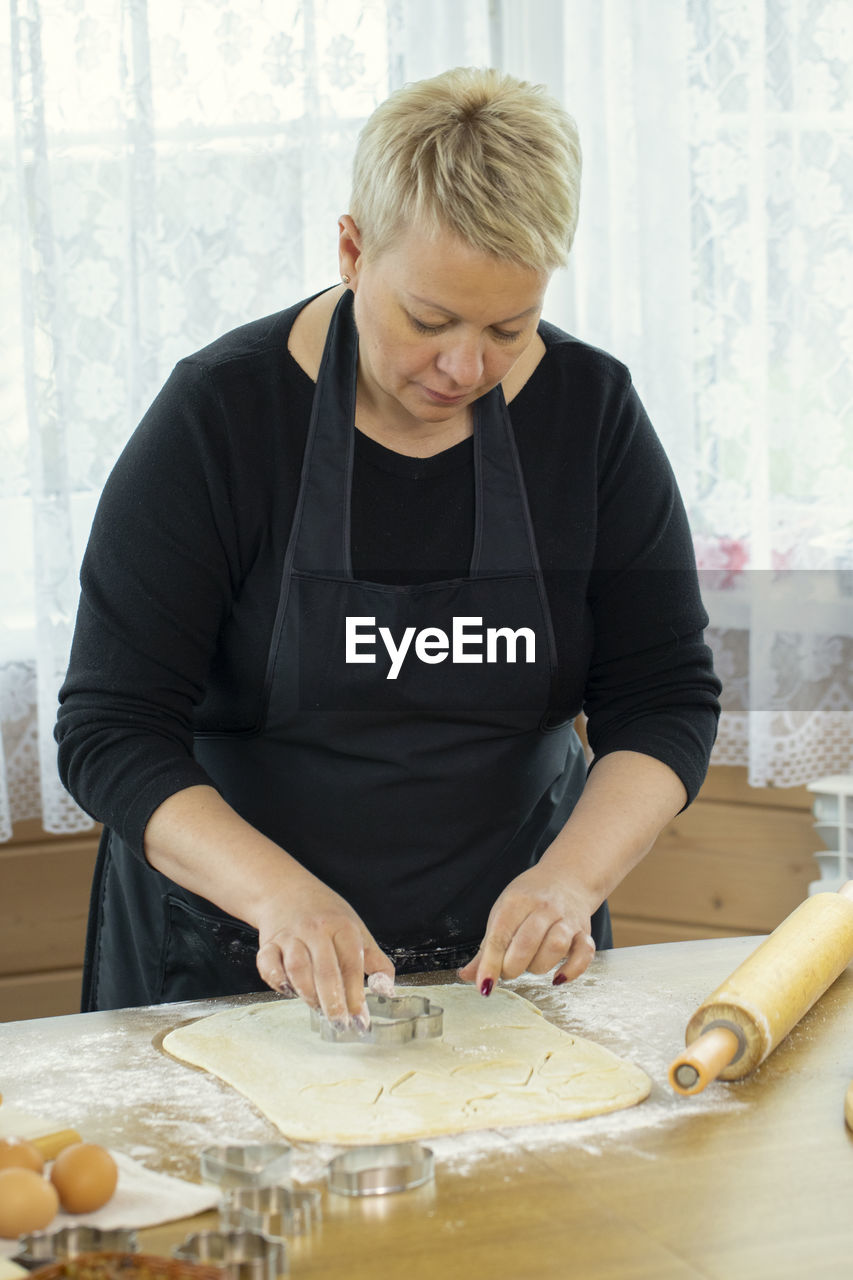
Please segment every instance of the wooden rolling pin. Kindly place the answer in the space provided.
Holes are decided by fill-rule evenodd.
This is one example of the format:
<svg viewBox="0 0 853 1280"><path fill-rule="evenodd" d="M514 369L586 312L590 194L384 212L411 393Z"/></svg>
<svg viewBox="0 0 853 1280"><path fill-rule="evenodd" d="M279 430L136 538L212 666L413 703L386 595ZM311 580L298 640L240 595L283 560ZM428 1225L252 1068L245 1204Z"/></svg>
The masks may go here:
<svg viewBox="0 0 853 1280"><path fill-rule="evenodd" d="M63 1150L68 1146L82 1141L81 1135L77 1131L69 1129L31 1138L27 1140L30 1144L38 1149L45 1161L51 1161Z"/></svg>
<svg viewBox="0 0 853 1280"><path fill-rule="evenodd" d="M669 1081L675 1091L686 1096L701 1092L713 1079L734 1080L746 1076L762 1062L843 971L853 956L853 879L835 893L821 893L807 899L789 915L695 1012L686 1028L686 1049L669 1067Z"/></svg>
<svg viewBox="0 0 853 1280"><path fill-rule="evenodd" d="M82 1141L81 1135L74 1129L64 1129L26 1138L27 1142L38 1149L45 1161L52 1161L65 1147ZM0 1093L0 1105L4 1096ZM29 1118L31 1124L34 1118Z"/></svg>

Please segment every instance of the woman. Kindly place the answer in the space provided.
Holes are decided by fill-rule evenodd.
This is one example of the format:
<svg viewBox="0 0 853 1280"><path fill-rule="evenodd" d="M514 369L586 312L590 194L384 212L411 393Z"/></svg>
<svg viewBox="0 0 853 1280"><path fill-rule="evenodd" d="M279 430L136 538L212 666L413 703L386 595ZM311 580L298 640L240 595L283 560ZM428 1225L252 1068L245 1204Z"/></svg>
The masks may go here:
<svg viewBox="0 0 853 1280"><path fill-rule="evenodd" d="M580 157L573 122L543 91L492 71L457 70L401 90L374 112L359 141L350 212L339 220L341 285L229 334L178 365L126 448L105 488L84 562L79 616L57 729L62 779L81 804L105 824L90 913L84 1009L252 991L258 982L301 997L338 1024L365 1024L364 975L454 966L486 996L500 978L555 970L555 984L577 976L610 937L606 897L702 784L719 711L686 520L671 472L622 364L539 320L548 279L565 262L576 226ZM589 774L573 722L583 707L596 760Z"/></svg>

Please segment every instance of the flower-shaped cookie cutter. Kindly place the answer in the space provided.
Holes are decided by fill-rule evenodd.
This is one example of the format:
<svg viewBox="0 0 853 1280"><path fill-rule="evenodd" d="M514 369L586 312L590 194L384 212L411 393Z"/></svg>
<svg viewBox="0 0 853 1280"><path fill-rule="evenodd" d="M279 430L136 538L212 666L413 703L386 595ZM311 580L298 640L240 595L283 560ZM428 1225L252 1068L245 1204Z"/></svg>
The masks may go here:
<svg viewBox="0 0 853 1280"><path fill-rule="evenodd" d="M282 1141L256 1144L211 1146L202 1150L200 1157L200 1175L203 1182L218 1185L223 1192L235 1188L280 1185L289 1185L292 1147Z"/></svg>
<svg viewBox="0 0 853 1280"><path fill-rule="evenodd" d="M63 1227L53 1231L43 1231L21 1236L19 1253L15 1255L14 1261L28 1269L55 1261L70 1259L89 1253L113 1252L126 1254L138 1252L136 1231L129 1228L103 1229L82 1224Z"/></svg>
<svg viewBox="0 0 853 1280"><path fill-rule="evenodd" d="M273 1238L306 1234L320 1227L322 1219L322 1199L319 1191L312 1189L292 1189L280 1186L234 1189L228 1193L217 1209L221 1229L241 1229L261 1232Z"/></svg>
<svg viewBox="0 0 853 1280"><path fill-rule="evenodd" d="M282 1239L273 1239L261 1233L244 1230L226 1231L201 1231L187 1236L182 1244L172 1249L172 1256L177 1259L194 1263L210 1263L219 1268L231 1280L274 1280L288 1273L289 1267L286 1244Z"/></svg>
<svg viewBox="0 0 853 1280"><path fill-rule="evenodd" d="M387 996L368 991L364 997L372 1021L368 1030L362 1031L353 1026L337 1027L318 1010L310 1010L310 1025L312 1030L318 1032L324 1041L339 1043L371 1043L385 1045L397 1045L416 1039L439 1038L443 1030L443 1009L422 996L412 995Z"/></svg>

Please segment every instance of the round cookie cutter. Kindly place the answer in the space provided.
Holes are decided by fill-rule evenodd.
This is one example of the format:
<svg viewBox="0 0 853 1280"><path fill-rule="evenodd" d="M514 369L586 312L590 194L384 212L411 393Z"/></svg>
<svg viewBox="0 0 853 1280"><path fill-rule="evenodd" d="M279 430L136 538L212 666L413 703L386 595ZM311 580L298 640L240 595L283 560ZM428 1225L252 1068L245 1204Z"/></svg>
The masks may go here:
<svg viewBox="0 0 853 1280"><path fill-rule="evenodd" d="M218 1208L219 1223L222 1229L243 1229L260 1232L273 1238L280 1238L295 1235L303 1235L319 1228L322 1221L322 1201L320 1192L312 1189L295 1189L279 1186L234 1189L228 1193Z"/></svg>
<svg viewBox="0 0 853 1280"><path fill-rule="evenodd" d="M329 1191L351 1196L381 1195L412 1189L424 1184L434 1177L434 1159L432 1150L416 1142L405 1142L391 1144L356 1147L341 1154L330 1161L327 1170Z"/></svg>
<svg viewBox="0 0 853 1280"><path fill-rule="evenodd" d="M220 1269L231 1280L276 1280L280 1276L287 1275L289 1269L286 1245L282 1239L273 1239L261 1233L244 1230L204 1231L188 1235L182 1244L172 1249L172 1256L176 1259L193 1263L209 1263Z"/></svg>
<svg viewBox="0 0 853 1280"><path fill-rule="evenodd" d="M203 1182L216 1184L224 1191L239 1188L289 1184L292 1148L288 1143L271 1142L258 1144L210 1146L202 1150L200 1157L200 1175Z"/></svg>

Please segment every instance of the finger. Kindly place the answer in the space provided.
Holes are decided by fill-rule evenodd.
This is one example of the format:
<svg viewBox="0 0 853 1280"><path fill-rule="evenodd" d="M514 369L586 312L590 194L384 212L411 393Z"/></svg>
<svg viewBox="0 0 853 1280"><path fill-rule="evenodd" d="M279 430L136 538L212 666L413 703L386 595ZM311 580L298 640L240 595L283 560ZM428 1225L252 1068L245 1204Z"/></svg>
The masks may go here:
<svg viewBox="0 0 853 1280"><path fill-rule="evenodd" d="M587 969L595 954L596 949L594 940L591 935L578 933L574 938L567 958L559 967L552 981L555 986L574 979L581 975Z"/></svg>
<svg viewBox="0 0 853 1280"><path fill-rule="evenodd" d="M511 916L506 922L499 913L493 923L489 923L484 941L481 945L481 955L474 980L481 995L488 996L504 971L505 957L521 921L513 921Z"/></svg>
<svg viewBox="0 0 853 1280"><path fill-rule="evenodd" d="M364 974L376 977L379 983L376 989L378 994L386 994L386 988L390 986L392 995L396 973L393 961L382 950L371 936L367 935L364 947Z"/></svg>
<svg viewBox="0 0 853 1280"><path fill-rule="evenodd" d="M311 954L305 942L299 938L289 938L282 947L282 957L287 980L311 1009L319 1010L321 1006L314 979L314 968Z"/></svg>
<svg viewBox="0 0 853 1280"><path fill-rule="evenodd" d="M372 994L389 999L395 998L396 994L395 985L393 980L386 972L380 971L375 971L368 974L367 985L368 989Z"/></svg>
<svg viewBox="0 0 853 1280"><path fill-rule="evenodd" d="M274 990L286 995L296 995L294 989L288 980L281 951L277 944L270 942L261 947L256 956L256 966L260 976L266 984Z"/></svg>
<svg viewBox="0 0 853 1280"><path fill-rule="evenodd" d="M472 982L476 979L477 972L482 954L482 945L468 963L457 971L457 977L464 982Z"/></svg>
<svg viewBox="0 0 853 1280"><path fill-rule="evenodd" d="M547 929L538 948L527 964L527 970L534 974L544 974L567 959L576 933L565 920L557 920Z"/></svg>
<svg viewBox="0 0 853 1280"><path fill-rule="evenodd" d="M324 1015L336 1029L346 1029L350 1026L351 1020L347 997L346 982L338 949L339 943L337 939L324 935L317 939L311 950L311 959L313 970L313 981L320 1007ZM361 949L359 944L357 952L357 964L361 963ZM353 963L350 958L346 965Z"/></svg>
<svg viewBox="0 0 853 1280"><path fill-rule="evenodd" d="M538 973L545 973L569 953L574 931L561 919L553 920L553 911L540 909L532 912L522 921L509 943L504 956L501 976L512 979L527 971Z"/></svg>
<svg viewBox="0 0 853 1280"><path fill-rule="evenodd" d="M357 937L353 938L347 931L341 931L334 939L338 963L344 989L345 1007L347 1015L359 1019L359 1025L369 1026L369 1017L365 1001L364 986L364 953L360 941Z"/></svg>
<svg viewBox="0 0 853 1280"><path fill-rule="evenodd" d="M367 975L367 989L374 994L390 998L395 997L395 968L393 963L377 944L373 938L368 935L363 959L363 973ZM366 995L362 988L363 1011L356 1019L357 1024L364 1030L368 1030L370 1026L370 1016L366 1001Z"/></svg>
<svg viewBox="0 0 853 1280"><path fill-rule="evenodd" d="M393 992L395 969L393 963L362 925L360 930L354 922L348 922L334 934L334 942L345 991L347 1010L349 1015L358 1020L360 1026L367 1030L370 1021L365 998L364 974L377 974Z"/></svg>

